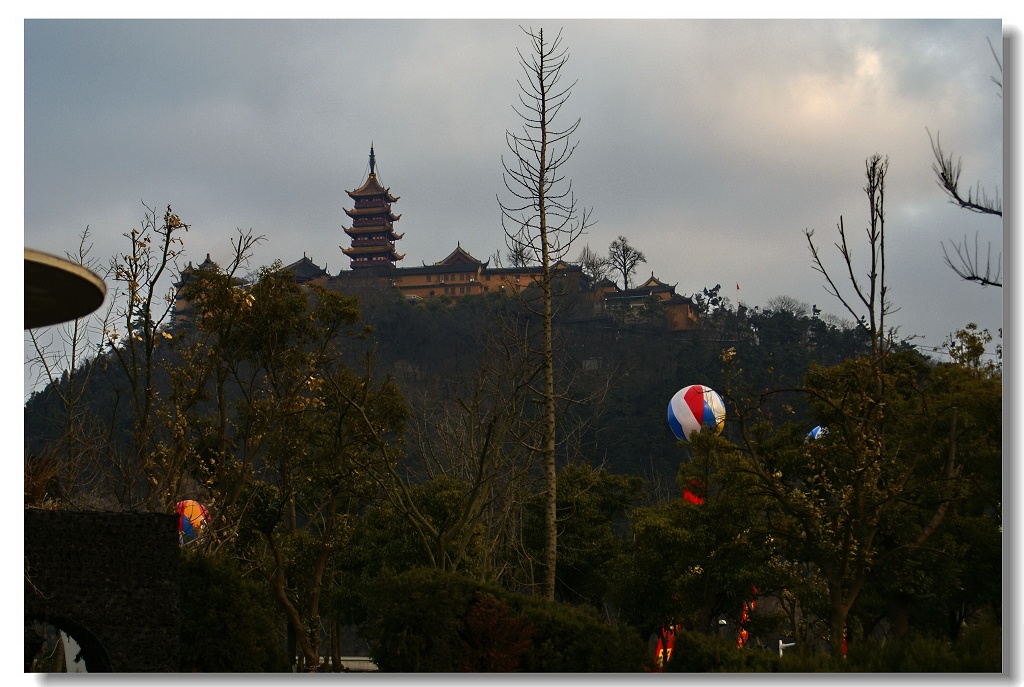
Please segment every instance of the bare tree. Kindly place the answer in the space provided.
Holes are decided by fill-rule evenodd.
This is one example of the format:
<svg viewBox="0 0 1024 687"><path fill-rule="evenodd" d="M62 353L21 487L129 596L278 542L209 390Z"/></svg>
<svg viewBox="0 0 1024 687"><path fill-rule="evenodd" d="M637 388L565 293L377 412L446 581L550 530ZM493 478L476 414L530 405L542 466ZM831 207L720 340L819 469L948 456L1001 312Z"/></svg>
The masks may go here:
<svg viewBox="0 0 1024 687"><path fill-rule="evenodd" d="M608 259L592 250L589 245L585 245L581 251L578 259L578 263L586 276L590 278L594 283L598 282L608 277L611 272L611 266Z"/></svg>
<svg viewBox="0 0 1024 687"><path fill-rule="evenodd" d="M865 164L867 182L864 190L869 200L869 224L866 230L869 249L869 266L866 283L856 276L852 251L848 242L842 216L838 225L839 241L836 245L841 255L852 292L841 292L839 286L823 263L818 248L813 241L814 230L806 230L805 234L812 254L814 267L825 279L827 292L834 296L871 337L873 358L879 361L887 351L893 337L885 328L885 317L893 312L888 295L885 270L885 215L884 210L885 178L888 167L888 159L876 154L867 159Z"/></svg>
<svg viewBox="0 0 1024 687"><path fill-rule="evenodd" d="M118 255L111 262L110 271L115 280L122 283L124 301L117 307L115 315L120 322L106 331L107 343L113 357L127 378L129 402L132 413L130 452L126 461L119 461L124 491L120 500L128 508L148 507L153 510L162 510L176 498L168 483L160 484L169 474L157 451L155 411L159 403L156 381L157 365L156 348L171 336L165 329L174 306L173 288L165 281L176 269L176 260L183 250L180 232L189 228L168 206L161 221L155 209L145 206L145 213L139 229L134 228L124 235L130 241L130 252Z"/></svg>
<svg viewBox="0 0 1024 687"><path fill-rule="evenodd" d="M808 446L797 463L772 474L771 461L745 426L740 429L752 457L753 471L767 495L774 499L793 524L780 529L780 539L795 543L821 573L828 590L829 638L834 657L841 656L848 613L876 567L886 558L923 546L942 522L953 494L950 490L960 471L956 463L956 406L932 406L917 370L904 364L910 356L894 346L895 330L887 327L886 317L894 311L888 295L885 253L885 178L888 167L887 159L875 154L866 160L866 193L869 203L869 222L865 232L868 248L866 277L856 276L865 261L855 260L840 216L837 244L842 261L836 277L824 262L810 230L805 231L815 269L824 277L827 291L838 299L871 338L872 354L809 372L801 390L818 412L827 416L835 441ZM903 415L919 412L931 416L934 429L949 431L949 442L937 441L938 450L909 449L898 428ZM915 536L902 543L887 542L883 533L886 520L900 504L917 503L923 515L932 512ZM806 479L797 475L806 465L812 468Z"/></svg>
<svg viewBox="0 0 1024 687"><path fill-rule="evenodd" d="M101 349L103 336L112 316L112 304L107 309L56 326L26 330L35 355L26 362L37 373L37 385L44 385L56 397L61 409L63 428L58 444L46 450L46 456L26 456L26 480L45 465L50 465L55 479L47 482L59 485L61 494L44 494L51 498L59 498L73 503L82 490L79 482L87 473L87 464L96 457L103 433L87 411L84 401L92 375L98 366L91 363ZM90 256L92 247L90 230L87 226L81 234L77 252L66 254L69 261L105 276L100 262Z"/></svg>
<svg viewBox="0 0 1024 687"><path fill-rule="evenodd" d="M523 449L542 421L533 410L533 396L528 387L537 367L528 352L507 337L485 335L490 341L478 363L477 373L470 379L444 379L438 389L428 392L418 406L413 436L424 474L431 478L452 479L461 485L459 496L452 503L452 515L444 522L436 522L420 511L404 481L392 467L389 479L381 481L382 490L396 509L407 517L422 540L432 564L441 569L458 570L472 541L484 532L484 564L498 579L507 571L494 566L496 547L512 542L519 533L516 518L529 485L533 452Z"/></svg>
<svg viewBox="0 0 1024 687"><path fill-rule="evenodd" d="M543 340L541 352L543 386L537 390L543 403L546 421L542 445L536 448L543 454L546 495L545 520L545 573L542 589L547 598L554 600L556 549L556 479L555 456L556 395L554 381L554 356L552 340L552 308L553 264L563 257L589 224L590 212L578 208L571 181L567 182L562 170L577 146L572 139L580 123L580 118L563 128L555 126L555 120L576 82L564 87L559 84L569 53L561 48L561 31L550 43L545 39L544 30L522 29L531 41L532 52L527 56L517 50L525 77L517 82L520 88L519 105L512 107L524 124L521 135L506 131L506 141L511 154L511 161L502 160L505 186L512 197L507 203L498 198L507 245L511 255L526 253L536 258L541 268L540 288L542 295L540 309L543 325Z"/></svg>
<svg viewBox="0 0 1024 687"><path fill-rule="evenodd" d="M646 263L646 259L643 253L631 246L625 236L620 236L610 244L608 254L608 261L613 271L622 275L624 289L630 289L630 278L639 263Z"/></svg>
<svg viewBox="0 0 1024 687"><path fill-rule="evenodd" d="M778 295L767 300L767 309L777 312L787 312L798 318L806 317L809 311L808 304L790 296L784 295Z"/></svg>
<svg viewBox="0 0 1024 687"><path fill-rule="evenodd" d="M518 268L524 268L536 263L534 256L529 252L524 244L515 244L510 246L506 254L506 260L511 267ZM496 262L501 263L500 256Z"/></svg>
<svg viewBox="0 0 1024 687"><path fill-rule="evenodd" d="M953 204L974 213L1002 217L1002 202L997 185L993 197L979 183L963 192L960 187L960 178L962 171L962 160L958 157L954 163L954 155L943 150L938 131L934 137L928 132L935 160L932 166L937 183ZM982 286L1001 286L1001 254L997 257L994 266L990 243L983 265L976 234L973 248L969 245L966 236L963 242L950 247L942 243L945 263L963 280L976 282ZM990 40L989 45L1000 73L1000 78L991 77L999 90L999 97L1002 98L1002 64Z"/></svg>

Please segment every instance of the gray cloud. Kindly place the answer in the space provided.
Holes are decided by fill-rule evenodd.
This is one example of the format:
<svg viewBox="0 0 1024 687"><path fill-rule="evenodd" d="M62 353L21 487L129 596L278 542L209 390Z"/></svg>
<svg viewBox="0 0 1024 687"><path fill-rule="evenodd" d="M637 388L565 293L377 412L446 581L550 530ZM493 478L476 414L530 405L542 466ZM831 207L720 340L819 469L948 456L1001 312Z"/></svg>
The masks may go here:
<svg viewBox="0 0 1024 687"><path fill-rule="evenodd" d="M382 181L397 195L407 265L440 260L458 243L482 259L504 247L497 205L505 131L522 126L512 110L521 73L515 49L530 50L517 24L545 26L549 36L560 26L570 57L564 79L578 82L564 112L567 121L580 116L579 145L568 172L580 200L598 221L584 241L600 252L620 233L648 255L642 268L689 294L720 282L733 300L754 306L783 293L844 316L812 269L803 231L809 227L826 246L841 215L849 227L866 223L863 183L864 158L876 152L889 156L890 272L901 331L932 347L971 320L994 331L1001 326L1001 292L961 283L942 264L941 242L978 236L1001 251L1001 224L951 207L933 181L927 127L964 160L964 180L994 189L1002 180L1002 103L990 77L997 73L986 38L1000 47L1000 21L620 20L525 21L471 20L66 21L38 20L25 22L25 244L62 255L87 224L94 231L96 255L107 256L122 248L121 234L139 223L143 201L158 208L169 204L193 227L186 240L189 260L226 259L236 227L267 235L256 264L299 259L305 253L334 271L348 266L340 250L348 191L363 183L370 141L376 146Z"/></svg>

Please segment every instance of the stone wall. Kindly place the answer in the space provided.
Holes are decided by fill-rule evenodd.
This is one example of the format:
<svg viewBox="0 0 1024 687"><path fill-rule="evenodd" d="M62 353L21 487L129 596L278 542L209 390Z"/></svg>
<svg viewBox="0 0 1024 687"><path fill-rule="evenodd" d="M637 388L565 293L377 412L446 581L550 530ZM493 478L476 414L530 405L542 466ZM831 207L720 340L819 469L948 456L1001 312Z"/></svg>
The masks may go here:
<svg viewBox="0 0 1024 687"><path fill-rule="evenodd" d="M89 672L176 672L179 667L179 632L180 592L178 570L177 516L172 514L79 512L26 509L24 518L25 540L25 610L26 642L33 622L44 622L63 630L80 643Z"/></svg>

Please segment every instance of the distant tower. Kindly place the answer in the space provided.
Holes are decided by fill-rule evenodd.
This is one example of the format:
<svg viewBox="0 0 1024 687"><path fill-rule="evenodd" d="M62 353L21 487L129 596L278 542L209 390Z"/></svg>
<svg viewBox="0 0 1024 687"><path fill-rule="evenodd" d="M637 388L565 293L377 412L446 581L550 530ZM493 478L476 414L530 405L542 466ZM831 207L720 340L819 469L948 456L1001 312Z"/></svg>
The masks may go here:
<svg viewBox="0 0 1024 687"><path fill-rule="evenodd" d="M369 161L369 175L361 188L346 192L354 202L354 209L344 211L352 219L352 227L343 229L351 239L351 246L347 248L342 247L342 252L350 258L352 270L375 267L394 267L396 262L405 257L395 252L395 242L401 239L403 235L394 233L394 225L401 217L391 212L391 203L397 202L398 198L391 195L388 189L381 186L376 177L374 149L371 143Z"/></svg>

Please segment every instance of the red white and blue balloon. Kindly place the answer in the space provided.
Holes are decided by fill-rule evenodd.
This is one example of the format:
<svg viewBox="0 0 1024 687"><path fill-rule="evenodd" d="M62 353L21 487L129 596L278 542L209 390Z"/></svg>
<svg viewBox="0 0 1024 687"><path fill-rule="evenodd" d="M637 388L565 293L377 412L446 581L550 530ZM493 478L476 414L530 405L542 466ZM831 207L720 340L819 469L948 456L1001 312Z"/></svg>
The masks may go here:
<svg viewBox="0 0 1024 687"><path fill-rule="evenodd" d="M691 385L680 390L673 396L668 405L668 422L673 433L679 440L688 440L690 434L695 431L709 431L715 434L720 434L724 426L725 410L721 397L711 388L701 385Z"/></svg>

